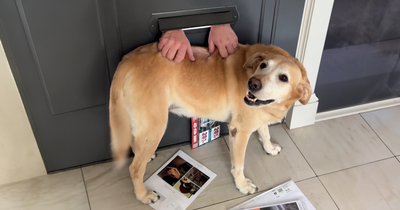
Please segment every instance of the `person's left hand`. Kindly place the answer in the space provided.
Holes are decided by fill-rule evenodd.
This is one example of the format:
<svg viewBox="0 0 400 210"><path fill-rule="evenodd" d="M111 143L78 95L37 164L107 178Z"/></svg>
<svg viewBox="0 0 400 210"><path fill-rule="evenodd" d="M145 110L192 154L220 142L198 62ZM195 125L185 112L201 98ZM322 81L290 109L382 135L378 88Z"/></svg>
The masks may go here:
<svg viewBox="0 0 400 210"><path fill-rule="evenodd" d="M215 45L217 47L221 56L221 57L225 58L234 53L234 52L237 48L238 44L238 39L236 35L229 24L226 24L222 25L217 25L211 26L208 42L209 46L209 53L213 53L215 49Z"/></svg>
<svg viewBox="0 0 400 210"><path fill-rule="evenodd" d="M183 30L170 30L172 31L167 31L163 33L160 39L158 46L158 50L161 51L161 55L166 58L170 60L173 60L178 63L182 61L185 57L186 53L191 62L195 60L191 46Z"/></svg>

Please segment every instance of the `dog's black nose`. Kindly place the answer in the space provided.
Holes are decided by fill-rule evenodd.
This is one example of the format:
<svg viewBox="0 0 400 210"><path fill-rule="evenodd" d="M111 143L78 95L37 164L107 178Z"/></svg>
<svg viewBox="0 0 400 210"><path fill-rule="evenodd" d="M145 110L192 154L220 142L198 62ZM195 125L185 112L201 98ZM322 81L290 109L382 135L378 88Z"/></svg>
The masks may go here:
<svg viewBox="0 0 400 210"><path fill-rule="evenodd" d="M259 91L262 87L261 81L258 79L254 77L253 77L249 79L248 83L248 87L250 91Z"/></svg>

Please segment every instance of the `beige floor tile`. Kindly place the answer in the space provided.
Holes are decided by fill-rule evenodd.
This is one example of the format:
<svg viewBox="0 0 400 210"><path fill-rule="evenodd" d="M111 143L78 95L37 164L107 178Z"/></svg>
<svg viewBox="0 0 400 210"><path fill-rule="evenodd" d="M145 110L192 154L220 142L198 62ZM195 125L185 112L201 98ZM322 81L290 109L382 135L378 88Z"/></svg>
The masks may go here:
<svg viewBox="0 0 400 210"><path fill-rule="evenodd" d="M128 168L124 168L119 170L114 170L111 162L99 164L82 168L84 173L84 177L86 184L90 204L92 210L106 210L111 209L115 210L130 209L153 209L148 206L142 205L138 202L134 196L132 182L130 178L129 172Z"/></svg>
<svg viewBox="0 0 400 210"><path fill-rule="evenodd" d="M389 148L395 155L400 155L400 125L398 121L400 118L400 106L397 106L389 108L361 114L362 116L372 128L385 143Z"/></svg>
<svg viewBox="0 0 400 210"><path fill-rule="evenodd" d="M307 180L296 182L297 185L303 193L313 205L317 210L338 210L338 209L334 202L319 180L318 178L313 178Z"/></svg>
<svg viewBox="0 0 400 210"><path fill-rule="evenodd" d="M0 186L0 210L25 210L27 209L32 210L68 210L72 209L81 210L89 210L89 205L82 176L81 169L72 170L39 177L11 184Z"/></svg>
<svg viewBox="0 0 400 210"><path fill-rule="evenodd" d="M251 179L256 186L261 190L266 190L291 179L295 181L302 180L316 176L288 135L281 125L270 126L271 138L273 142L280 144L284 149L276 156L267 155L263 148L261 143L258 139L258 134L254 133L251 137L246 152L245 167L244 171L247 178ZM229 137L228 136L224 139L228 142Z"/></svg>
<svg viewBox="0 0 400 210"><path fill-rule="evenodd" d="M400 163L394 158L384 160L348 169L319 177L325 187L335 202L341 210L356 210L360 209L365 210L395 210L399 209L400 203L400 183L399 179L400 169Z"/></svg>
<svg viewBox="0 0 400 210"><path fill-rule="evenodd" d="M167 149L157 152L158 157L148 164L145 176L145 180L160 167L168 159L180 148L189 155L204 165L217 174L217 176L192 204L188 209L193 209L217 203L242 196L242 194L236 190L230 171L230 163L229 152L223 138L221 138L194 150L191 150L189 145L182 146L178 148L173 148ZM96 165L83 168L84 175L88 192L90 203L93 210L105 209L106 210L111 209L115 210L120 209L151 209L149 206L140 204L134 196L132 184L127 167L118 171L112 170L112 163L106 163L104 164Z"/></svg>
<svg viewBox="0 0 400 210"><path fill-rule="evenodd" d="M294 141L304 156L315 172L319 175L328 173L386 158L394 156L363 119L359 114L345 117L319 122L311 126L290 130L286 128Z"/></svg>

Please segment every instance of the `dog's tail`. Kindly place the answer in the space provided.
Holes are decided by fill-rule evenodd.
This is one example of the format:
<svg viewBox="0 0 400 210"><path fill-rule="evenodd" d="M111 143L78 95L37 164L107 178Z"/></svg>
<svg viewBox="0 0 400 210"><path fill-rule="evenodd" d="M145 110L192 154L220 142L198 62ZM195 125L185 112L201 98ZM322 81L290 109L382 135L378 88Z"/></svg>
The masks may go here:
<svg viewBox="0 0 400 210"><path fill-rule="evenodd" d="M120 168L125 165L126 159L132 140L130 118L126 108L124 105L123 96L123 89L116 86L121 84L117 82L112 84L110 95L110 99L109 110L111 138L111 147L114 163L116 168Z"/></svg>

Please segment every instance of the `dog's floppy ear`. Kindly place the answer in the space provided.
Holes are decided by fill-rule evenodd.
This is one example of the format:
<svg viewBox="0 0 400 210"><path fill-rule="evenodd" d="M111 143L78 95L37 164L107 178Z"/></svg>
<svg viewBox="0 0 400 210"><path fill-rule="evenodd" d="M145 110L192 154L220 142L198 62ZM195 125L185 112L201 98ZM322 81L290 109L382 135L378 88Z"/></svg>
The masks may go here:
<svg viewBox="0 0 400 210"><path fill-rule="evenodd" d="M303 65L297 60L294 60L295 64L300 68L302 76L302 78L296 89L297 89L298 93L300 96L299 102L304 105L306 105L309 101L312 94L312 92L309 80L308 79L306 71Z"/></svg>
<svg viewBox="0 0 400 210"><path fill-rule="evenodd" d="M307 79L307 81L302 80L298 85L297 88L297 90L300 96L299 101L301 104L306 105L309 101L312 94L311 87Z"/></svg>
<svg viewBox="0 0 400 210"><path fill-rule="evenodd" d="M243 68L249 68L253 69L254 67L258 66L260 62L266 59L267 55L263 53L259 52L258 52L254 54L248 58L248 59L243 66Z"/></svg>

